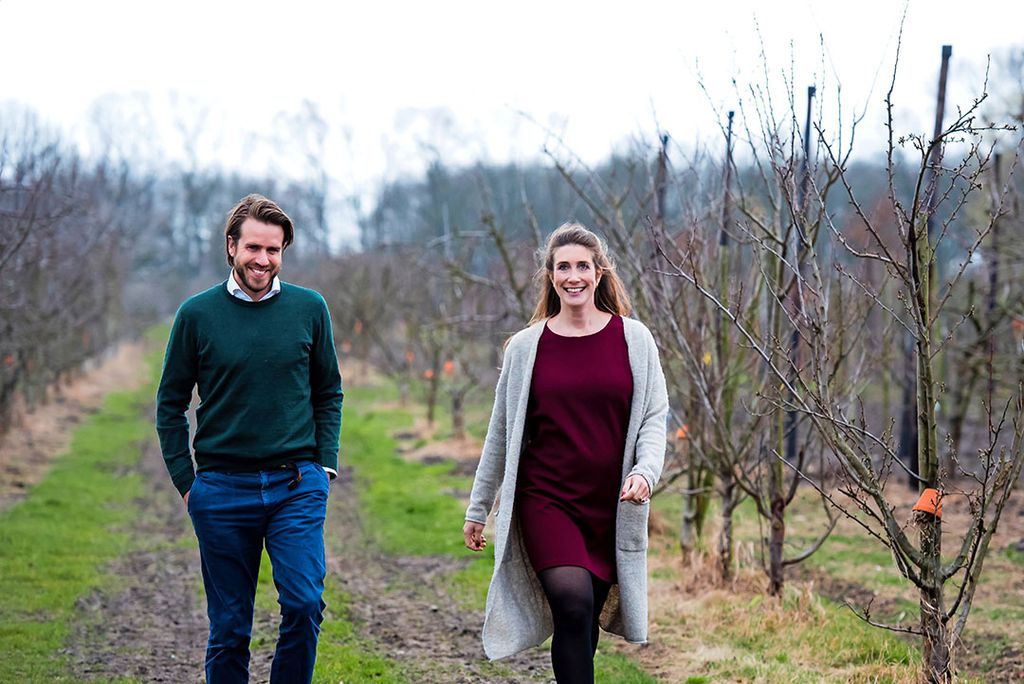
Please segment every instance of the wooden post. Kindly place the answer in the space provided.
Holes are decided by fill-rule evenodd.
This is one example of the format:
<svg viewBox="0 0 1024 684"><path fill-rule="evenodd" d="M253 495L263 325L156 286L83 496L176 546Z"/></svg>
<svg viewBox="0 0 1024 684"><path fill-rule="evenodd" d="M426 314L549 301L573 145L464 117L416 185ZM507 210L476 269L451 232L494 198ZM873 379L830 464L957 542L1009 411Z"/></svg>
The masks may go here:
<svg viewBox="0 0 1024 684"><path fill-rule="evenodd" d="M937 475L937 463L933 473L925 472L933 469L922 465L918 417L925 411L933 411L934 407L917 406L915 385L920 376L914 342L908 334L904 343L904 357L905 367L900 429L899 456L911 473L907 481L912 490L935 486L934 481ZM932 302L935 279L942 276L941 268L934 267L938 262L930 253L936 227L934 215L939 196L936 191L937 173L942 157L942 146L939 140L942 133L948 67L953 47L945 44L942 48L942 59L939 78L933 139L927 162L925 206L929 252L926 301ZM911 232L917 230L911 225Z"/></svg>
<svg viewBox="0 0 1024 684"><path fill-rule="evenodd" d="M810 135L813 101L816 94L816 86L809 86L807 90L807 103L803 142L803 157L801 161L800 174L796 197L797 210L793 217L794 230L793 251L793 285L790 289L790 297L793 317L798 322L803 312L802 280L804 259L810 248L809 237L804 229L807 222L807 195L810 179ZM786 438L786 458L789 463L795 463L797 455L797 412L793 410L787 412L785 428ZM795 325L791 332L789 350L792 369L791 374L795 378L800 362L800 337L798 329Z"/></svg>
<svg viewBox="0 0 1024 684"><path fill-rule="evenodd" d="M988 406L993 407L995 378L993 366L993 361L995 353L995 337L994 327L997 304L999 283L999 268L1000 248L999 237L1001 186L1001 154L997 152L993 154L991 205L992 232L989 265L989 288L987 305L988 351Z"/></svg>

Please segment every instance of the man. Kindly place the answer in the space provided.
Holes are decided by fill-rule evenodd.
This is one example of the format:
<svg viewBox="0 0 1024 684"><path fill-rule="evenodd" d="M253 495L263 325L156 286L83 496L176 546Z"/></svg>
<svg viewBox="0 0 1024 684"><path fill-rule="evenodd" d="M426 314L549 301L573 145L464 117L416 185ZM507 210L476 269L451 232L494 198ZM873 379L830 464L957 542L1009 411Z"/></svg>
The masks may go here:
<svg viewBox="0 0 1024 684"><path fill-rule="evenodd" d="M280 635L271 670L271 683L311 682L323 608L322 595L326 570L323 533L330 478L336 477L343 392L329 313L324 299L317 292L279 281L283 253L293 239L293 222L273 201L255 194L243 198L229 213L225 228L225 244L230 271L227 281L189 298L178 310L169 338L157 400L157 428L166 465L191 517L199 543L210 628L205 666L209 684L247 682L256 580L265 543L281 605ZM190 453L187 411L195 386L201 401L196 411L195 470Z"/></svg>

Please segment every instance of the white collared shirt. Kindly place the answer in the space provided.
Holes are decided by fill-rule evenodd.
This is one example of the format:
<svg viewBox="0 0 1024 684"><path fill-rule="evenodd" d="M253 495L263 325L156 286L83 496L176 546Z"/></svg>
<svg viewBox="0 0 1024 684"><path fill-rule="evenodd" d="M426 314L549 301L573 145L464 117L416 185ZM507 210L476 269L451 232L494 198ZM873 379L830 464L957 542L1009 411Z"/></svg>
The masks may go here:
<svg viewBox="0 0 1024 684"><path fill-rule="evenodd" d="M229 273L226 285L228 292L233 296L244 301L252 302L254 301L239 285L234 277L233 268ZM281 285L279 277L275 276L272 282L270 290L258 301L264 301L280 293ZM337 477L337 471L331 468L321 466L332 480Z"/></svg>
<svg viewBox="0 0 1024 684"><path fill-rule="evenodd" d="M226 284L227 290L231 295L244 301L253 302L254 300L243 290L234 277L234 270L232 269L229 274ZM272 281L271 288L259 301L268 299L278 294L281 289L281 285L279 277L275 276Z"/></svg>

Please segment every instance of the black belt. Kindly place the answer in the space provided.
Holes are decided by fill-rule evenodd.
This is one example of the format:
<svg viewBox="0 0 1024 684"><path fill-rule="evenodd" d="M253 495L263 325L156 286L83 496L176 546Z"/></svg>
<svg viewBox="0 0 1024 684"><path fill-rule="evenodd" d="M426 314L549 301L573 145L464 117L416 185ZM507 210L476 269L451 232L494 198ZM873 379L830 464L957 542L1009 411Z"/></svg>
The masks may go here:
<svg viewBox="0 0 1024 684"><path fill-rule="evenodd" d="M302 479L302 474L295 462L290 461L278 467L282 469L287 469L293 471L294 476L288 483L288 490L294 490L298 486Z"/></svg>

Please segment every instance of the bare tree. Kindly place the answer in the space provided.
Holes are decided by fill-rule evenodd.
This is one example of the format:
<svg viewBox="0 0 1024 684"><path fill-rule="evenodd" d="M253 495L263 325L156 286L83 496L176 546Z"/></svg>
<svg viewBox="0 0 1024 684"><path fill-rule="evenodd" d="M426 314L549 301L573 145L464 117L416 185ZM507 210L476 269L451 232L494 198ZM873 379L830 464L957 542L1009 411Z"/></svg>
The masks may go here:
<svg viewBox="0 0 1024 684"><path fill-rule="evenodd" d="M781 391L765 398L781 409L798 412L834 454L841 483L836 493L821 487L821 494L892 553L897 569L918 589L920 614L918 625L881 625L864 608L859 615L872 624L922 636L924 678L933 682L949 682L953 677L952 647L963 633L991 539L1023 462L1024 414L1019 385L1013 395L1002 394L983 404L987 419L986 437L973 459L949 449L946 470L939 467L938 403L942 389L936 374L938 360L964 328L961 321L936 334L963 287L966 268L992 229L993 220L978 228L965 228L957 218L977 195L990 160L991 145L985 145L983 134L993 131L975 120L982 97L963 110L935 138L919 135L897 136L891 119L895 76L888 95L889 137L887 149L888 211L898 227L898 249L894 247L864 207L847 174L847 160L819 122L814 131L823 161L823 175L812 175L812 201L806 210L790 207L795 220L811 226L813 216L829 238L824 246L812 240L803 245L805 269L784 258L781 244L752 223L748 231L764 262L782 268L787 278L778 280L778 271L764 270L778 296L771 299L776 316L799 333L807 354L795 364L778 329L761 327L706 285L688 263L671 260L671 250L662 250L672 265L666 270L688 282L729 319L738 337L761 357L764 369ZM885 489L893 470L905 467L895 448L892 423L868 419L858 393L878 371L863 340L855 334L871 310L891 321L886 329L905 332L913 341L915 364L913 401L918 433L917 475L925 492L921 508L945 496L965 496L970 504L971 517L949 560L942 559L942 515L915 513L916 543ZM827 214L822 183L837 182L872 239L868 247L856 247ZM941 246L955 234L963 235L967 248L958 251L957 267L939 289L930 279ZM912 192L908 198L897 191L898 148L906 145L920 154ZM854 266L867 260L880 265L886 274L879 287L862 279ZM803 306L793 311L778 284L787 282L803 291ZM769 148L777 143L775 129L764 125L763 144ZM946 147L943 166L934 166L937 147ZM789 462L803 477L807 470Z"/></svg>
<svg viewBox="0 0 1024 684"><path fill-rule="evenodd" d="M19 401L31 409L74 376L84 361L102 352L125 332L121 295L130 265L130 211L121 214L121 207L140 207L146 186L135 183L125 165L102 158L89 164L28 112L17 125L10 125L0 144L0 242L6 246L0 261L0 431L9 428Z"/></svg>

